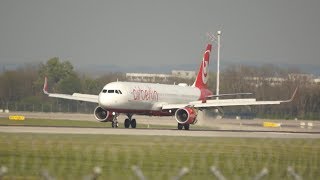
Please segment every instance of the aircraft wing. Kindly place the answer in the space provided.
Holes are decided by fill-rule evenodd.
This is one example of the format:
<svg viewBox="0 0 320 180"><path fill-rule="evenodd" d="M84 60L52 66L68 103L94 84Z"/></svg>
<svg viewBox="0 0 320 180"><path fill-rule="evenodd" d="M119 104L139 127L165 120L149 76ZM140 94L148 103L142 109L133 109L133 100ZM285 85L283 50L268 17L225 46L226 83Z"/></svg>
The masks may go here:
<svg viewBox="0 0 320 180"><path fill-rule="evenodd" d="M48 93L44 93L46 94L50 97L60 98L64 99L75 100L89 102L98 103L98 95L83 94L75 93L71 94L73 95L66 94L62 94Z"/></svg>
<svg viewBox="0 0 320 180"><path fill-rule="evenodd" d="M206 102L198 101L189 102L188 104L166 104L162 106L162 109L166 110L167 109L177 109L187 107L192 107L201 109L202 108L218 107L235 106L241 106L260 105L266 105L279 104L289 102L291 102L294 98L296 94L298 88L296 88L291 98L287 100L269 101L256 101L256 99L229 99L207 100Z"/></svg>
<svg viewBox="0 0 320 180"><path fill-rule="evenodd" d="M50 93L48 92L47 81L47 77L45 77L45 81L43 89L43 92L49 96L50 97L60 98L64 99L75 100L89 102L98 103L98 95L85 94L75 93L71 94L73 95L66 94L62 94Z"/></svg>

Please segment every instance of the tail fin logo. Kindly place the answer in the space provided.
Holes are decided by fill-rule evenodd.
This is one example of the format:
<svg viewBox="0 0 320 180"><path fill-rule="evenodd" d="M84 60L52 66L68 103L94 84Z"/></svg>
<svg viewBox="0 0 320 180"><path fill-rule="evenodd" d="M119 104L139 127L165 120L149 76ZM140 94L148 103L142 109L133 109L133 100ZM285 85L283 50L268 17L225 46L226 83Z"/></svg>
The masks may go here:
<svg viewBox="0 0 320 180"><path fill-rule="evenodd" d="M202 78L203 84L206 84L208 81L209 76L208 75L208 69L209 63L208 58L205 57L209 57L210 53L210 50L206 50L206 51L203 58L202 69Z"/></svg>
<svg viewBox="0 0 320 180"><path fill-rule="evenodd" d="M199 70L195 81L193 85L194 86L200 88L200 89L207 88L207 84L209 77L209 60L212 47L212 45L210 44L208 44L206 50L203 55L202 62L201 62Z"/></svg>

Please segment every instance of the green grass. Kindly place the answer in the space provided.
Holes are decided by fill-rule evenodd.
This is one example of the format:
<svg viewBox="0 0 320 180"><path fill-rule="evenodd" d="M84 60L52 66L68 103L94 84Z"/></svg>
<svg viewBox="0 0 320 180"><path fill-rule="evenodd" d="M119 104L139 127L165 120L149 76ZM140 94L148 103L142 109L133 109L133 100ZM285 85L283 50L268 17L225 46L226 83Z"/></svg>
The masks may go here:
<svg viewBox="0 0 320 180"><path fill-rule="evenodd" d="M17 125L38 126L49 126L78 127L102 127L100 128L106 127L111 128L111 122L105 122L91 121L71 120L66 120L46 119L29 119L29 118L23 121L18 121L10 120L7 118L0 118L0 126L2 125L6 126L7 125ZM175 129L178 127L175 125L167 125L149 124L149 126L146 124L140 124L138 120L137 123L137 128L166 129L170 128L171 129ZM215 128L204 126L195 126L191 125L190 129L213 129ZM123 123L119 123L119 128L124 128L124 127Z"/></svg>
<svg viewBox="0 0 320 180"><path fill-rule="evenodd" d="M106 127L107 124L106 123L102 123L91 121L84 121L74 120L76 121L70 120L64 120L46 119L27 119L23 121L18 121L10 120L7 118L0 118L0 125L28 125L33 126L31 125L46 126L70 126L89 127Z"/></svg>
<svg viewBox="0 0 320 180"><path fill-rule="evenodd" d="M210 138L188 137L146 136L93 135L62 135L40 134L20 134L0 133L0 165L6 165L10 171L4 179L40 179L39 173L40 169L46 169L58 179L78 179L90 173L94 166L100 166L102 170L102 179L137 179L131 168L134 164L139 166L148 179L169 179L177 174L182 167L189 167L190 173L182 179L215 179L209 170L210 166L215 165L227 179L251 179L265 167L270 171L265 179L292 179L287 173L287 167L292 166L297 173L305 179L317 179L320 175L320 139L275 139L233 138Z"/></svg>

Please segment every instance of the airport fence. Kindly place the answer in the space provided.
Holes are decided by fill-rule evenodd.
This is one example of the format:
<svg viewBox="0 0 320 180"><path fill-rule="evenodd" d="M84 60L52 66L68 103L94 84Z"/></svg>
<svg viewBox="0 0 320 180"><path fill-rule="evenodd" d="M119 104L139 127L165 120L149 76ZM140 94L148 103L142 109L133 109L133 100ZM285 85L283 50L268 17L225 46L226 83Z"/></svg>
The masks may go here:
<svg viewBox="0 0 320 180"><path fill-rule="evenodd" d="M3 112L13 111L18 112L16 111L23 112L51 112L74 113L79 113L92 114L94 109L98 105L95 103L86 102L70 101L57 99L52 102L35 103L13 102L0 102L0 113ZM241 112L235 111L230 108L225 108L223 116L226 118L235 118L240 117L246 119L260 118L271 119L294 119L298 117L296 117L285 112L279 114L265 113L257 113L253 111ZM320 116L320 112L314 112L310 113L306 113L303 117L299 117L299 119L319 120ZM214 117L216 116L216 111L207 111L207 115Z"/></svg>
<svg viewBox="0 0 320 180"><path fill-rule="evenodd" d="M320 141L315 139L277 139L211 138L151 136L82 135L12 134L0 133L0 179L96 179L217 179L221 180L230 179L307 179L317 179L320 175Z"/></svg>
<svg viewBox="0 0 320 180"><path fill-rule="evenodd" d="M47 102L42 104L32 103L16 103L18 102L13 103L9 102L5 103L0 103L0 112L10 111L33 112L55 112L76 113L88 113L88 114L92 113L97 104L93 103L82 102L78 102L60 103L58 100L57 103L47 103Z"/></svg>

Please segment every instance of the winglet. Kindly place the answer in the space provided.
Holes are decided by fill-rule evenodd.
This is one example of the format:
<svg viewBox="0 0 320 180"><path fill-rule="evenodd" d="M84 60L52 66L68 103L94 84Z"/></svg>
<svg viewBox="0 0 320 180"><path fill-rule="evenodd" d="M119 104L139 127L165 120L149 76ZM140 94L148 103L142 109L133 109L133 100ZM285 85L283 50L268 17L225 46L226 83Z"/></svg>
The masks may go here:
<svg viewBox="0 0 320 180"><path fill-rule="evenodd" d="M44 82L43 90L44 94L48 94L46 95L50 94L48 92L48 88L47 77L45 77Z"/></svg>
<svg viewBox="0 0 320 180"><path fill-rule="evenodd" d="M291 97L289 100L285 100L281 102L285 102L284 103L293 101L293 100L295 97L298 90L298 88L297 86Z"/></svg>

